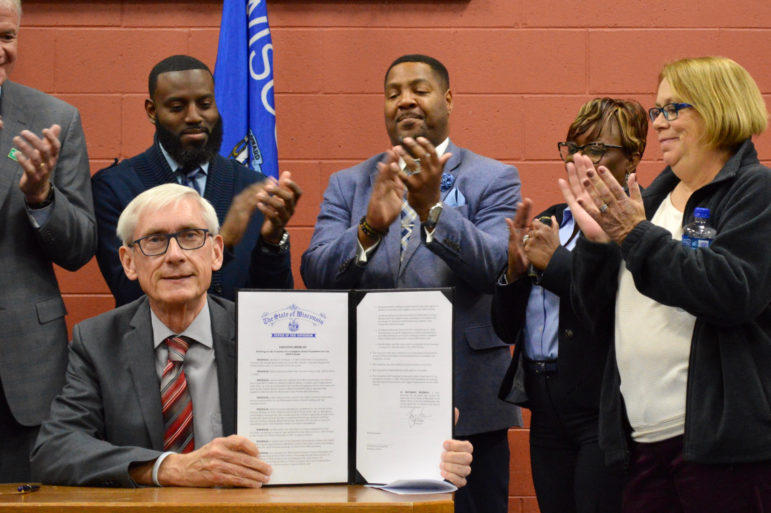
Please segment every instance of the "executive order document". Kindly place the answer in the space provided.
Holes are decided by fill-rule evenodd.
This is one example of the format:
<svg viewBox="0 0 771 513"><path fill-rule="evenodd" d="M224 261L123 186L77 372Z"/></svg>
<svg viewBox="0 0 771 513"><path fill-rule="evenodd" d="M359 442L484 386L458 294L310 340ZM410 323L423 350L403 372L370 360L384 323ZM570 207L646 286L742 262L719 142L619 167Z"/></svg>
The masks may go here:
<svg viewBox="0 0 771 513"><path fill-rule="evenodd" d="M261 458L272 466L271 484L294 484L346 482L348 478L348 299L347 293L283 292L240 292L238 296L237 411L237 433L246 436L257 444Z"/></svg>
<svg viewBox="0 0 771 513"><path fill-rule="evenodd" d="M409 291L239 291L237 302L237 432L256 442L262 458L274 468L270 484L353 483L385 484L403 480L441 480L439 465L443 441L452 438L452 376L453 314L451 289Z"/></svg>
<svg viewBox="0 0 771 513"><path fill-rule="evenodd" d="M452 304L440 290L428 291L368 292L356 307L357 331L356 469L366 482L387 484L394 481L432 478L441 481L438 463L439 448L444 440L452 438L452 333L453 318Z"/></svg>

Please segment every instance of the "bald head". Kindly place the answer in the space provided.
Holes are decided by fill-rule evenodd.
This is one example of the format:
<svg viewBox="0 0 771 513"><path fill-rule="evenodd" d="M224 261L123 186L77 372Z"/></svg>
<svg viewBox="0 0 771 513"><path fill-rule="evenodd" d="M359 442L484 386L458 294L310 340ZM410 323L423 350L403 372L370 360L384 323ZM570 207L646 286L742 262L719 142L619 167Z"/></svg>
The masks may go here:
<svg viewBox="0 0 771 513"><path fill-rule="evenodd" d="M16 13L19 18L21 18L22 11L21 0L0 0L0 6L10 8Z"/></svg>

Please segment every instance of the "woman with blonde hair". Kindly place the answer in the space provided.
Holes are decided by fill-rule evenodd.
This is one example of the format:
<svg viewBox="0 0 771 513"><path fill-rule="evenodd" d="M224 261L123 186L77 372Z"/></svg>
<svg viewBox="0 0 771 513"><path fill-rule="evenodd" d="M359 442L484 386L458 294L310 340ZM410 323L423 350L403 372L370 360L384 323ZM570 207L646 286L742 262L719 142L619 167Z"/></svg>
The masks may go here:
<svg viewBox="0 0 771 513"><path fill-rule="evenodd" d="M771 170L760 164L751 138L767 128L767 111L759 89L750 75L737 63L721 56L679 60L665 66L660 75L655 107L648 110L667 168L641 193L634 175L630 177L628 195L603 166L596 168L588 157L577 154L568 166L568 181L560 180L561 189L584 235L574 249L573 303L579 315L594 327L612 324L614 337L603 380L600 414L600 443L610 460L629 462L629 479L624 492L624 513L672 512L717 513L771 511ZM694 248L681 244L683 227L693 221L696 207L709 209L709 224L717 231L710 245Z"/></svg>

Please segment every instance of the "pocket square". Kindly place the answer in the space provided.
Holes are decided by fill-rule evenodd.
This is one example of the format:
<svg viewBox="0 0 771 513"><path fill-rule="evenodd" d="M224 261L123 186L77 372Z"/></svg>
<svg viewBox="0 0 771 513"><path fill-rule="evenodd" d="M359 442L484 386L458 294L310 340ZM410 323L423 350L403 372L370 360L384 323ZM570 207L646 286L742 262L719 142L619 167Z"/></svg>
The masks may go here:
<svg viewBox="0 0 771 513"><path fill-rule="evenodd" d="M443 200L443 203L448 206L456 208L466 205L466 198L457 188L453 188L453 189L449 191Z"/></svg>

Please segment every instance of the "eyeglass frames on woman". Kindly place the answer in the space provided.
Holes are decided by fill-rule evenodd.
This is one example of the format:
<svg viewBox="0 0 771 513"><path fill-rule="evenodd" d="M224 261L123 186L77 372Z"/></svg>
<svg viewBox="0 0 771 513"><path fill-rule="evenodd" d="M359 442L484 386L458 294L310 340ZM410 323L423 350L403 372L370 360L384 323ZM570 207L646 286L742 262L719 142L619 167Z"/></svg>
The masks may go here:
<svg viewBox="0 0 771 513"><path fill-rule="evenodd" d="M670 103L660 107L654 107L649 109L648 112L651 122L655 122L655 121L661 113L667 121L672 121L678 118L679 112L680 110L688 108L693 108L693 105L686 103Z"/></svg>
<svg viewBox="0 0 771 513"><path fill-rule="evenodd" d="M567 161L569 157L579 151L584 155L589 157L594 164L598 163L609 149L616 149L625 150L622 146L606 144L601 142L593 142L580 146L568 141L569 142L558 142L558 150L563 161Z"/></svg>
<svg viewBox="0 0 771 513"><path fill-rule="evenodd" d="M129 248L138 245L142 253L146 256L158 256L166 253L171 239L174 238L181 249L186 250L193 250L201 248L205 244L209 229L190 228L173 233L163 233L151 234L140 238L129 244Z"/></svg>

